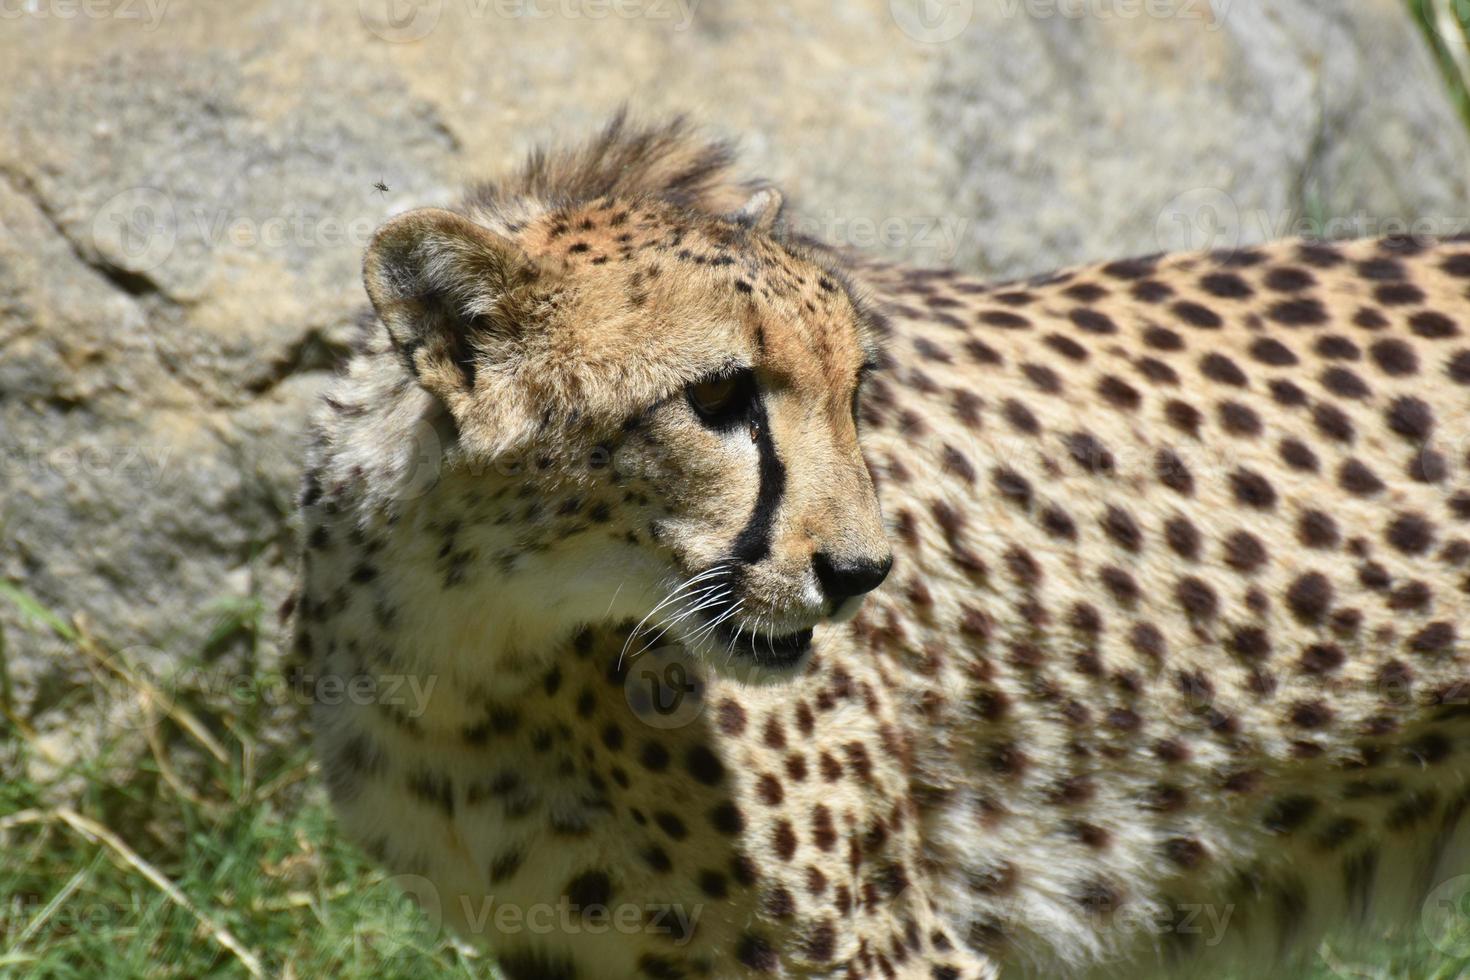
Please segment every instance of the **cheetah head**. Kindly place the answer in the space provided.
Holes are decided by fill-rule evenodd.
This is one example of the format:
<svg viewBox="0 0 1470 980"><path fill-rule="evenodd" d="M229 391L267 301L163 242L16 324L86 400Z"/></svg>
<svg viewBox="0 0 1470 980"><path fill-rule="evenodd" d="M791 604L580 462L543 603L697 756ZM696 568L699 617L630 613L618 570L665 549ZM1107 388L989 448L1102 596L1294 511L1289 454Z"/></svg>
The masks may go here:
<svg viewBox="0 0 1470 980"><path fill-rule="evenodd" d="M365 257L366 287L399 359L443 410L452 426L454 499L492 500L480 540L456 545L477 556L480 577L464 595L466 604L500 604L503 614L550 632L597 620L641 620L639 645L668 635L729 676L768 682L799 670L823 621L853 616L864 595L884 581L892 560L870 474L860 451L855 408L862 377L878 356L874 319L823 251L790 240L778 229L779 194L760 189L745 206L725 215L680 208L656 198L602 198L507 222L432 208L403 214L379 230Z"/></svg>

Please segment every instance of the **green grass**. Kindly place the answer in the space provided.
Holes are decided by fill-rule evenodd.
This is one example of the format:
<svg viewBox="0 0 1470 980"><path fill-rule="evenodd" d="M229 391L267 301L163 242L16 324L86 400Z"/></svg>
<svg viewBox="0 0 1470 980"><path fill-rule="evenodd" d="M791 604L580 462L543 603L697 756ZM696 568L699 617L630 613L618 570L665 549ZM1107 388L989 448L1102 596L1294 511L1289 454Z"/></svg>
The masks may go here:
<svg viewBox="0 0 1470 980"><path fill-rule="evenodd" d="M1452 100L1465 120L1470 124L1470 0L1405 0L1412 16L1420 26L1441 68Z"/></svg>
<svg viewBox="0 0 1470 980"><path fill-rule="evenodd" d="M93 665L99 703L89 708L126 721L73 760L14 713L7 696L0 699L0 976L21 978L265 977L482 978L494 976L487 963L453 947L336 829L296 724L301 713L277 673L223 669L223 659L201 660L176 678L153 681L164 696L150 695L137 666L117 663L85 631L0 583L0 602L17 603L39 629L63 640L79 662ZM235 643L253 656L260 609L236 602L221 608L210 645L216 652ZM0 644L0 679L7 677Z"/></svg>

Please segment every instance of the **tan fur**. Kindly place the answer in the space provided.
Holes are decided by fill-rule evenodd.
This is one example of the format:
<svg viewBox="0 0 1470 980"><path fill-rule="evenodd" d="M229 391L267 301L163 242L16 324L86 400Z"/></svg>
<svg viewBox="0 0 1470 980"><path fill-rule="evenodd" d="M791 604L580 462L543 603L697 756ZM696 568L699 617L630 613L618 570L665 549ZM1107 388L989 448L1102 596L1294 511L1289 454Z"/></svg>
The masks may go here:
<svg viewBox="0 0 1470 980"><path fill-rule="evenodd" d="M379 319L320 417L304 502L308 533L298 640L314 677L362 679L370 695L317 703L317 745L344 827L397 872L424 877L446 922L497 952L508 977L1140 975L1284 970L1337 923L1403 916L1443 874L1465 868L1458 835L1468 787L1464 695L1470 463L1470 247L1459 243L1300 244L1109 264L1008 287L866 263L784 235L776 193L728 178L728 152L693 140L680 124L643 132L618 121L586 149L535 158L524 174L472 195L458 212L411 212L379 232L364 268ZM699 422L685 389L742 365L758 381L760 416L723 429ZM897 561L863 609L825 593L819 562L887 559L879 500ZM487 901L519 911L579 906L547 931L482 916ZM691 677L698 682L672 721L643 702ZM776 648L814 625L813 653L783 660ZM861 436L850 409L866 362L880 368L862 387ZM637 926L598 931L595 905ZM680 930L659 929L652 907L676 909ZM406 677L419 695L394 701L383 692Z"/></svg>

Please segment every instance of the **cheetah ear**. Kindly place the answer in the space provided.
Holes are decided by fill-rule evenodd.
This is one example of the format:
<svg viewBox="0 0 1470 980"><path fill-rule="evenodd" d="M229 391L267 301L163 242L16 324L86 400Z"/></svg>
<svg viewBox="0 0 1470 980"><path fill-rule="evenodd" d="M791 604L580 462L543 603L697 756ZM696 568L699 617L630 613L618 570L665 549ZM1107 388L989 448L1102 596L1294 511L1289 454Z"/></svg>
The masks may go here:
<svg viewBox="0 0 1470 980"><path fill-rule="evenodd" d="M780 215L784 203L782 195L774 188L767 187L756 191L739 210L730 215L730 220L762 232L770 232Z"/></svg>
<svg viewBox="0 0 1470 980"><path fill-rule="evenodd" d="M529 284L538 278L532 260L513 242L460 215L445 210L426 208L395 216L376 232L364 256L364 282L371 301L397 350L424 388L444 401L454 415L459 416L475 390L479 368L508 361L527 324L515 309Z"/></svg>

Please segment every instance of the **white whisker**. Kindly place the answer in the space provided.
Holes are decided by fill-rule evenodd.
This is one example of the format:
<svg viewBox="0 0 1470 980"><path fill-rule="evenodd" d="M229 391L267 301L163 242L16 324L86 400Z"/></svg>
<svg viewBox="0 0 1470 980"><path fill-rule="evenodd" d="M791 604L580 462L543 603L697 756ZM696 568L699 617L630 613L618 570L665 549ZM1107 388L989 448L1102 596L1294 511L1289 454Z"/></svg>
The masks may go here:
<svg viewBox="0 0 1470 980"><path fill-rule="evenodd" d="M687 590L707 579L725 573L729 564L721 562L679 584L666 594L665 598L644 616L629 634L619 654L618 663L620 667L628 649L640 634L646 624L661 610L673 602L680 601L681 595Z"/></svg>

